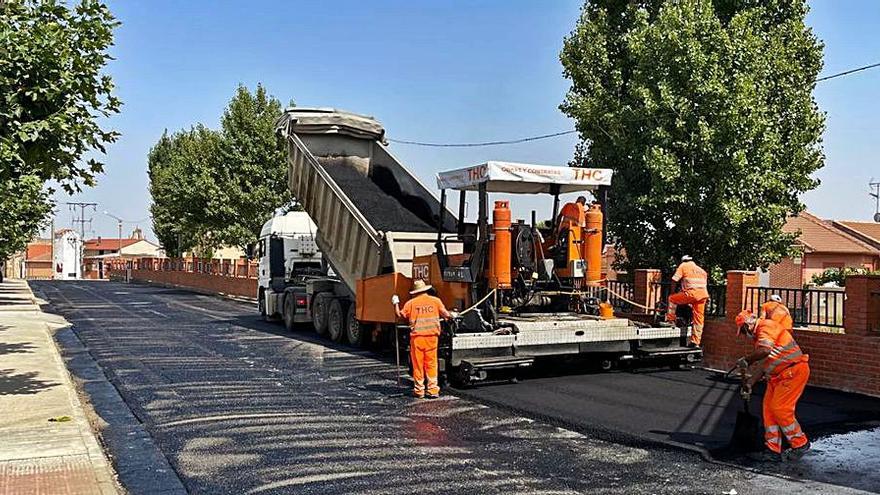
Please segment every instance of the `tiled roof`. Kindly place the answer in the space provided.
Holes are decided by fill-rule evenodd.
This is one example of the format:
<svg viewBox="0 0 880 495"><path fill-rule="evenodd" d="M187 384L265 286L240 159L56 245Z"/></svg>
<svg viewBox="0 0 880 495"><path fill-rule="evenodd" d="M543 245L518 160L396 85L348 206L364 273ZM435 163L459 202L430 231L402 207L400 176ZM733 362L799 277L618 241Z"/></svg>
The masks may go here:
<svg viewBox="0 0 880 495"><path fill-rule="evenodd" d="M27 246L26 260L31 261L51 261L52 253L52 247L50 244L36 243L32 243Z"/></svg>
<svg viewBox="0 0 880 495"><path fill-rule="evenodd" d="M834 225L852 235L876 248L880 249L880 223L872 222L846 221L835 221Z"/></svg>
<svg viewBox="0 0 880 495"><path fill-rule="evenodd" d="M117 251L120 247L120 239L116 238L99 238L95 239L90 239L84 242L84 250L94 250ZM125 239L121 239L121 244L123 248L136 243L142 239L123 238Z"/></svg>
<svg viewBox="0 0 880 495"><path fill-rule="evenodd" d="M803 212L796 216L789 217L783 228L784 232L794 232L801 231L798 241L810 252L861 254L869 254L880 255L880 250L833 226L832 222L827 222L807 212Z"/></svg>

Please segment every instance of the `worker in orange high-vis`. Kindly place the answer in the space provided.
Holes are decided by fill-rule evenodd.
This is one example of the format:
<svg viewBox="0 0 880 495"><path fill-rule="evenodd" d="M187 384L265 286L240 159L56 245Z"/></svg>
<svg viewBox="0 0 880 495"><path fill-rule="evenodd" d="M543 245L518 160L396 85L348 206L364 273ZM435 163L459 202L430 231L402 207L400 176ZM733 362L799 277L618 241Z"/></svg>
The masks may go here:
<svg viewBox="0 0 880 495"><path fill-rule="evenodd" d="M753 363L762 361L761 368L746 385L746 392L750 393L753 386L762 379L766 379L768 383L763 402L763 419L765 431L765 445L768 450L763 455L769 459L791 461L799 460L810 448L810 443L794 415L797 403L803 392L809 377L810 372L808 355L804 354L790 332L777 322L769 319L759 319L747 309L738 314L735 321L739 334L745 334L754 341L755 347L753 352L737 360L738 367L747 368ZM783 437L789 448L783 452Z"/></svg>
<svg viewBox="0 0 880 495"><path fill-rule="evenodd" d="M777 294L771 294L770 300L761 305L760 314L762 318L775 321L784 327L787 331L791 332L793 329L793 320L789 310L782 302L782 298Z"/></svg>
<svg viewBox="0 0 880 495"><path fill-rule="evenodd" d="M701 338L705 321L705 309L709 296L707 288L708 282L707 273L693 261L691 256L686 255L681 258L681 263L677 268L672 278L673 282L679 282L681 286L681 291L669 295L667 321L675 321L676 306L686 304L692 307L692 331L689 345L697 347L701 346Z"/></svg>
<svg viewBox="0 0 880 495"><path fill-rule="evenodd" d="M447 319L452 318L440 299L426 293L433 287L420 280L416 280L413 285L410 294L412 298L407 301L401 310L399 303L399 299L397 295L392 296L392 303L399 318L407 320L411 329L410 338L410 357L413 370L412 374L414 383L413 393L416 398L425 398L427 389L427 398L438 398L440 391L438 377L438 343L441 330L441 318Z"/></svg>
<svg viewBox="0 0 880 495"><path fill-rule="evenodd" d="M586 226L586 197L580 195L575 202L566 203L560 212L557 221L557 230L559 231L567 229L569 227L569 223L573 223L577 226L582 228Z"/></svg>

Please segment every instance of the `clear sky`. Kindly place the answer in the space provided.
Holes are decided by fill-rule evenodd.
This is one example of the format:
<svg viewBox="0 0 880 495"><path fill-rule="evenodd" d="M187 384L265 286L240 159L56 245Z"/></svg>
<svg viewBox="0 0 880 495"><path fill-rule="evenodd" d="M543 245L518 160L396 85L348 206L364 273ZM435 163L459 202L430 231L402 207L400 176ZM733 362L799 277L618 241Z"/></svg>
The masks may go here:
<svg viewBox="0 0 880 495"><path fill-rule="evenodd" d="M91 235L116 236L116 221L101 213L105 210L130 221L147 218L150 201L146 171L147 152L165 129L176 130L199 122L217 128L220 115L239 82L252 87L261 82L284 103L292 99L300 106L331 106L376 116L385 126L389 137L430 142L469 142L507 139L572 129L574 124L557 109L568 86L557 60L563 37L573 28L582 2L575 0L395 1L366 2L359 0L324 2L307 1L153 0L146 2L107 0L122 24L116 33L115 60L109 67L125 106L109 123L123 135L109 150L98 186L72 198L59 194L58 201L98 201ZM821 83L815 95L828 116L825 140L826 166L818 175L823 184L804 198L810 210L823 217L870 220L874 201L867 195L869 178L880 178L880 134L877 123L880 112L880 69ZM880 0L814 0L808 22L825 44L825 74L880 61ZM571 157L576 137L571 135L532 143L485 148L441 149L392 144L392 151L433 189L436 171L495 159L564 165ZM64 204L58 206L57 227L70 226L71 215ZM548 202L531 199L520 202L519 216ZM152 239L149 221L139 223Z"/></svg>

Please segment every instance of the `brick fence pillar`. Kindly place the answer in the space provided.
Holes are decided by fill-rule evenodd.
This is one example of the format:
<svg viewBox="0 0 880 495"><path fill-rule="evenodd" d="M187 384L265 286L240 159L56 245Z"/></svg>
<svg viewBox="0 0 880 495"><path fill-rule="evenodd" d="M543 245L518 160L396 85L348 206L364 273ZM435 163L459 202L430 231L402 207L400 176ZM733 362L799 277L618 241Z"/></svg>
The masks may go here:
<svg viewBox="0 0 880 495"><path fill-rule="evenodd" d="M726 307L726 318L730 321L734 321L736 316L746 305L746 287L759 285L758 273L754 271L733 270L727 272L726 277L727 282Z"/></svg>
<svg viewBox="0 0 880 495"><path fill-rule="evenodd" d="M661 281L661 272L657 269L636 269L634 275L633 300L638 304L645 306L649 308L654 308L655 304L655 296L654 298L655 289L653 284Z"/></svg>
<svg viewBox="0 0 880 495"><path fill-rule="evenodd" d="M851 275L846 278L846 297L844 309L844 324L845 332L850 335L880 335L880 275Z"/></svg>

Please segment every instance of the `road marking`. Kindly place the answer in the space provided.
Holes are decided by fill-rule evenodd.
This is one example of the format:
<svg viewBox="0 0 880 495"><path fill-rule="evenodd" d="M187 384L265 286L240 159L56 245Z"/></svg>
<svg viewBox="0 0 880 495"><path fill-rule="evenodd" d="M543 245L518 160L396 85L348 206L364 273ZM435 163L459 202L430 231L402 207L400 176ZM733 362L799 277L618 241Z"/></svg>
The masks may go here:
<svg viewBox="0 0 880 495"><path fill-rule="evenodd" d="M164 318L169 318L169 316L162 313L158 311L150 309L145 310L149 312Z"/></svg>

